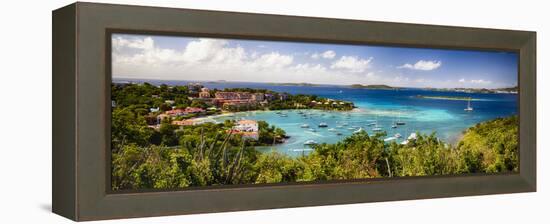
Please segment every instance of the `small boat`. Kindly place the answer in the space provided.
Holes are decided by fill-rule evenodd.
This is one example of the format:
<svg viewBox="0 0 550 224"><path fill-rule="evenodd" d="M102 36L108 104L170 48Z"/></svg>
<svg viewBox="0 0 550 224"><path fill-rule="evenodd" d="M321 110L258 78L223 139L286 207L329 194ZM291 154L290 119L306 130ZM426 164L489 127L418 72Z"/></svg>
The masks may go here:
<svg viewBox="0 0 550 224"><path fill-rule="evenodd" d="M400 133L396 133L394 136L394 137L399 138L403 137L402 136Z"/></svg>
<svg viewBox="0 0 550 224"><path fill-rule="evenodd" d="M377 123L374 122L372 123L367 124L367 126L375 126Z"/></svg>
<svg viewBox="0 0 550 224"><path fill-rule="evenodd" d="M320 122L322 123L319 123L318 127L328 127L328 124L324 122Z"/></svg>
<svg viewBox="0 0 550 224"><path fill-rule="evenodd" d="M351 127L349 128L347 129L349 130L356 130L356 128Z"/></svg>
<svg viewBox="0 0 550 224"><path fill-rule="evenodd" d="M304 145L314 145L318 144L316 141L312 140L308 140L304 142Z"/></svg>
<svg viewBox="0 0 550 224"><path fill-rule="evenodd" d="M376 127L371 130L373 131L378 132L383 130L379 127Z"/></svg>
<svg viewBox="0 0 550 224"><path fill-rule="evenodd" d="M343 128L343 126L341 125L337 125L336 128Z"/></svg>
<svg viewBox="0 0 550 224"><path fill-rule="evenodd" d="M359 133L363 131L363 128L360 127L360 128L354 131L353 133Z"/></svg>
<svg viewBox="0 0 550 224"><path fill-rule="evenodd" d="M280 114L280 117L288 117L288 115L286 114Z"/></svg>
<svg viewBox="0 0 550 224"><path fill-rule="evenodd" d="M350 124L346 123L343 123L342 126L348 126Z"/></svg>
<svg viewBox="0 0 550 224"><path fill-rule="evenodd" d="M310 128L311 129L307 129L309 130L307 131L316 132L316 129Z"/></svg>
<svg viewBox="0 0 550 224"><path fill-rule="evenodd" d="M468 102L467 106L464 110L464 111L468 111L469 112L474 110L473 107L472 108L470 102L471 98L468 98Z"/></svg>
<svg viewBox="0 0 550 224"><path fill-rule="evenodd" d="M329 128L328 131L333 132L337 130L333 128Z"/></svg>
<svg viewBox="0 0 550 224"><path fill-rule="evenodd" d="M411 133L408 138L400 143L403 145L404 145L408 144L411 140L415 140L417 137L416 133Z"/></svg>
<svg viewBox="0 0 550 224"><path fill-rule="evenodd" d="M394 137L389 137L384 139L385 142L390 141L396 140L398 138Z"/></svg>
<svg viewBox="0 0 550 224"><path fill-rule="evenodd" d="M276 113L276 114L280 114L283 113L279 111L277 112Z"/></svg>
<svg viewBox="0 0 550 224"><path fill-rule="evenodd" d="M354 128L360 128L360 126L359 126L358 126L355 125L350 127Z"/></svg>
<svg viewBox="0 0 550 224"><path fill-rule="evenodd" d="M309 125L307 124L303 124L299 127L304 128L309 128Z"/></svg>
<svg viewBox="0 0 550 224"><path fill-rule="evenodd" d="M394 124L390 127L393 128L394 128L394 129L398 127L396 126L398 125Z"/></svg>
<svg viewBox="0 0 550 224"><path fill-rule="evenodd" d="M343 134L339 132L337 132L337 133L335 134L339 136Z"/></svg>

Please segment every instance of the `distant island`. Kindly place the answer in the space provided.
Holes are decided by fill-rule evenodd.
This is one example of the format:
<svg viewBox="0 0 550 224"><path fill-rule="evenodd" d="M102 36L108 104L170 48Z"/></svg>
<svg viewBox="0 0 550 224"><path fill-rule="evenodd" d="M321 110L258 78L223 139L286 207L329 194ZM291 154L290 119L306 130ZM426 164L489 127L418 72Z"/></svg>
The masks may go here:
<svg viewBox="0 0 550 224"><path fill-rule="evenodd" d="M226 83L229 81L223 80L217 80L215 81L209 81L205 83L215 84L222 83Z"/></svg>
<svg viewBox="0 0 550 224"><path fill-rule="evenodd" d="M392 90L399 89L399 87L394 87L386 85L367 85L357 84L353 84L348 87L353 88L370 89L377 89Z"/></svg>
<svg viewBox="0 0 550 224"><path fill-rule="evenodd" d="M470 100L472 101L476 101L481 99L471 98L472 97L457 96L432 96L418 95L414 96L417 98L425 99L429 99L446 100L451 100L466 101Z"/></svg>
<svg viewBox="0 0 550 224"><path fill-rule="evenodd" d="M497 88L493 89L481 88L480 89L474 88L434 88L428 87L423 89L427 90L436 91L448 91L455 92L476 93L498 93L513 94L517 94L518 92L518 88L516 85L515 87Z"/></svg>

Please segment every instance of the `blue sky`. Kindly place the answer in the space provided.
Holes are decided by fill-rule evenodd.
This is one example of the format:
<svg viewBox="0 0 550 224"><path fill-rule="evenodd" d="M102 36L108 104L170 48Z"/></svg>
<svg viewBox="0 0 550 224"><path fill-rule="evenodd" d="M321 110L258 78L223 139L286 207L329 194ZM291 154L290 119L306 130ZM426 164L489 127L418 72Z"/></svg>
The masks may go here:
<svg viewBox="0 0 550 224"><path fill-rule="evenodd" d="M303 82L321 84L382 84L406 87L452 87L491 88L508 87L517 85L517 53L415 48L294 42L223 39L116 34L112 37L113 49L113 78L122 78L180 80L200 80L209 81L216 80L262 82Z"/></svg>

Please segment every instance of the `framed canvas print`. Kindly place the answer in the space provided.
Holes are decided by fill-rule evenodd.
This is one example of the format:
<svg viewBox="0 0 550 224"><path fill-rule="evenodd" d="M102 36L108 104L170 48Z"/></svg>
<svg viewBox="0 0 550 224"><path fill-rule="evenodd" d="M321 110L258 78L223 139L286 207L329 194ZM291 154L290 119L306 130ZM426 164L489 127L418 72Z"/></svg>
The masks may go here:
<svg viewBox="0 0 550 224"><path fill-rule="evenodd" d="M76 3L53 12L53 212L75 220L89 220L352 203L536 191L535 135L536 131L535 32L268 15L84 3Z"/></svg>

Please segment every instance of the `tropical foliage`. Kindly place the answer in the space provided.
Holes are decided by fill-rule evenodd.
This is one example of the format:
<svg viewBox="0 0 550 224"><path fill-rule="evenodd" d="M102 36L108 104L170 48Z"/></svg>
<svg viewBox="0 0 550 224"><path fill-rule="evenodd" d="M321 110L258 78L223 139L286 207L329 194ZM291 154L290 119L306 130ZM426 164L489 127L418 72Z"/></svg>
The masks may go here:
<svg viewBox="0 0 550 224"><path fill-rule="evenodd" d="M404 145L395 143L386 143L382 140L385 133L372 136L363 131L334 144L318 144L309 155L293 157L275 152L260 153L254 147L258 145L275 145L285 134L283 130L263 122L259 122L260 136L258 141L244 139L226 130L233 125L233 121L227 121L222 124L203 124L179 129L164 122L158 131L146 127L143 115L131 113L124 109L114 109L113 114L112 169L112 189L128 189L173 188L235 184L268 183L387 177L439 175L475 173L511 172L518 171L518 117L500 118L479 124L466 130L461 140L454 147L438 139L435 134L427 135L419 134L417 138Z"/></svg>

